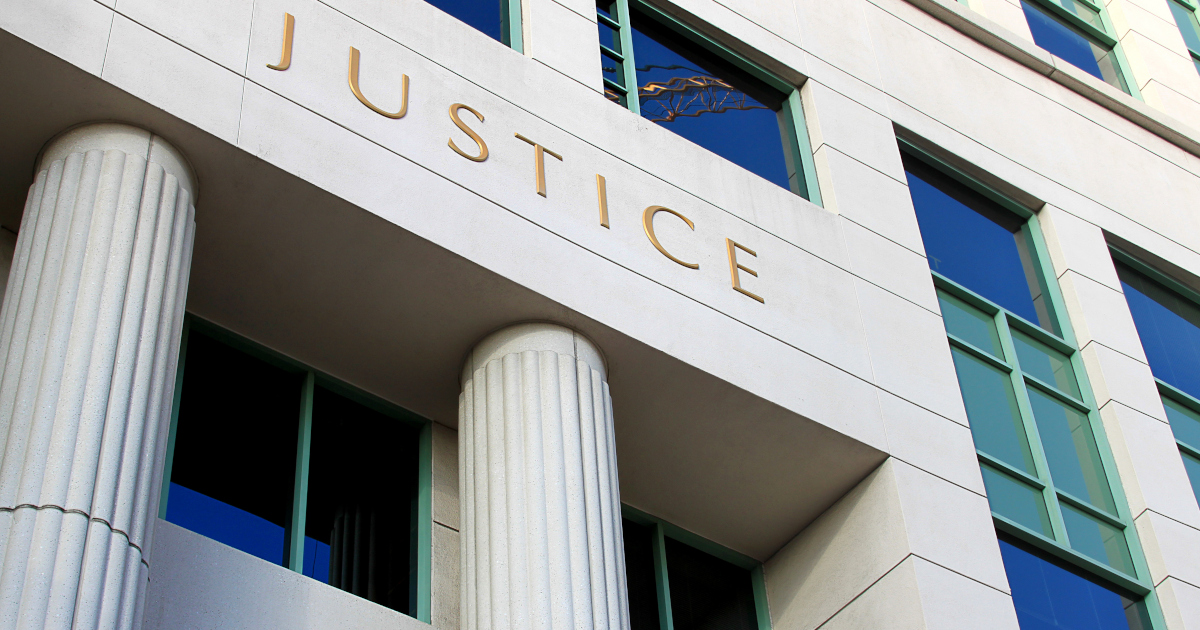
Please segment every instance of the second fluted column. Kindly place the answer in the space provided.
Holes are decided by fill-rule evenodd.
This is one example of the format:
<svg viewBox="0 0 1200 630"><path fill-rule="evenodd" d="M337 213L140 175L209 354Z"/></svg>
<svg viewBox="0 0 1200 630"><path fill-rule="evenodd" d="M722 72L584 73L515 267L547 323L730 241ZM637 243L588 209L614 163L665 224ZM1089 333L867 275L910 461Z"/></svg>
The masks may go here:
<svg viewBox="0 0 1200 630"><path fill-rule="evenodd" d="M466 630L585 629L629 629L613 417L602 353L588 339L570 329L547 323L517 324L488 336L474 348L464 367L459 407L460 494L462 509L462 621Z"/></svg>

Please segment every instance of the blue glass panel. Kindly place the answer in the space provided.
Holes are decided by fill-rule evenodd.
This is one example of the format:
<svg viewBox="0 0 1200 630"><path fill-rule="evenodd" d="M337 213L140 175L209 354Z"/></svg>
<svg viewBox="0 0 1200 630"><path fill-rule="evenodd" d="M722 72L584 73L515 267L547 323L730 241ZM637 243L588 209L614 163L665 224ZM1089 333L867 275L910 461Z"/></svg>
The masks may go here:
<svg viewBox="0 0 1200 630"><path fill-rule="evenodd" d="M305 540L304 563L303 574L323 582L329 583L330 549L329 545L306 536Z"/></svg>
<svg viewBox="0 0 1200 630"><path fill-rule="evenodd" d="M633 16L633 55L637 73L638 93L642 116L784 188L790 188L785 147L778 113L786 97L714 54L636 12Z"/></svg>
<svg viewBox="0 0 1200 630"><path fill-rule="evenodd" d="M1030 321L1052 330L1047 318L1041 317L1034 298L1041 295L1040 289L1031 285L1032 268L1027 269L1028 254L1023 258L1024 238L1018 239L1024 221L917 159L906 156L904 162L910 189L930 267L941 274Z"/></svg>
<svg viewBox="0 0 1200 630"><path fill-rule="evenodd" d="M504 25L507 0L426 0L431 4L496 40L508 44Z"/></svg>
<svg viewBox="0 0 1200 630"><path fill-rule="evenodd" d="M180 485L171 483L166 520L197 533L275 564L282 564L285 540L283 527L265 519L212 498Z"/></svg>
<svg viewBox="0 0 1200 630"><path fill-rule="evenodd" d="M1143 604L1134 601L1001 539L1000 547L1020 626L1024 630L1150 630Z"/></svg>
<svg viewBox="0 0 1200 630"><path fill-rule="evenodd" d="M1039 46L1090 74L1128 93L1128 88L1115 62L1113 51L1098 44L1074 28L1063 23L1042 8L1027 0L1022 0L1022 6L1035 42ZM1090 22L1097 20L1098 16L1086 14L1082 17Z"/></svg>
<svg viewBox="0 0 1200 630"><path fill-rule="evenodd" d="M1200 397L1200 307L1125 265L1117 264L1118 273L1146 355L1155 377L1195 397Z"/></svg>

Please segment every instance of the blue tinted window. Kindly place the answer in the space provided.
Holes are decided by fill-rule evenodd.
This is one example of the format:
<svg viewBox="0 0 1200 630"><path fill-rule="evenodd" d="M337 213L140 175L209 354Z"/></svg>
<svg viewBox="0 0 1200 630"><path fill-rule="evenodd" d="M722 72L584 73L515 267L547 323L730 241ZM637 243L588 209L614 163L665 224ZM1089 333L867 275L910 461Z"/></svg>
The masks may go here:
<svg viewBox="0 0 1200 630"><path fill-rule="evenodd" d="M1097 583L1076 574L1002 539L1000 546L1021 630L1150 630L1143 605Z"/></svg>
<svg viewBox="0 0 1200 630"><path fill-rule="evenodd" d="M1073 27L1067 25L1030 0L1022 0L1022 6L1035 42L1040 47L1052 53L1090 74L1128 93L1128 89L1115 61L1114 52L1110 49L1097 43Z"/></svg>
<svg viewBox="0 0 1200 630"><path fill-rule="evenodd" d="M1200 397L1200 307L1126 266L1118 263L1118 273L1148 361L1155 377L1195 397Z"/></svg>
<svg viewBox="0 0 1200 630"><path fill-rule="evenodd" d="M508 0L426 0L431 4L493 38L504 43L509 44L506 25L507 19L507 6Z"/></svg>
<svg viewBox="0 0 1200 630"><path fill-rule="evenodd" d="M1056 330L1046 309L1023 229L1024 220L1009 212L921 161L905 156L904 162L910 189L930 268L1024 318L1049 330Z"/></svg>
<svg viewBox="0 0 1200 630"><path fill-rule="evenodd" d="M189 335L176 432L166 516L169 521L274 563L284 562L284 529L291 515L295 469L295 459L302 375L289 372L233 349L194 329Z"/></svg>
<svg viewBox="0 0 1200 630"><path fill-rule="evenodd" d="M785 188L790 188L788 163L779 114L786 96L755 79L726 61L647 17L635 12L632 17L633 56L636 70L638 95L642 116L667 128L701 146ZM605 56L605 66L615 63Z"/></svg>

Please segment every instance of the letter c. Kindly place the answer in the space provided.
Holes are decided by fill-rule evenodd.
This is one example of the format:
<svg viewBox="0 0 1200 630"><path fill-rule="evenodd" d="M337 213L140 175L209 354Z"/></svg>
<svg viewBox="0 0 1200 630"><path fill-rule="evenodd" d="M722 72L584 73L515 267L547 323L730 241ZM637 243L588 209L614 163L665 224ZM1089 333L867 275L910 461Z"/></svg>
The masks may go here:
<svg viewBox="0 0 1200 630"><path fill-rule="evenodd" d="M653 226L654 215L661 211L669 213L677 217L686 223L690 229L694 231L694 223L686 217L674 210L661 206L651 206L646 208L643 214L643 225L645 233L655 248L666 257L678 264L691 269L699 269L699 263L688 263L683 261L666 251L657 238Z"/></svg>

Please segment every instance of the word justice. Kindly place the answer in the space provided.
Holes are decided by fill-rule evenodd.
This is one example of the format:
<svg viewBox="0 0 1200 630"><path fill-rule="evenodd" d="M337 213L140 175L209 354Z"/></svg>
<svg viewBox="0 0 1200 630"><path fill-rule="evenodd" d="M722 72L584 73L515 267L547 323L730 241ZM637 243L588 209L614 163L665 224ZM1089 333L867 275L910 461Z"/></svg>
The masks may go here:
<svg viewBox="0 0 1200 630"><path fill-rule="evenodd" d="M460 156L473 162L483 162L489 158L489 149L484 139L464 122L461 114L464 110L481 122L486 118L481 112L464 103L453 103L447 111L453 124L475 143L474 151L463 150L451 137L446 145ZM401 76L401 105L397 111L391 112L376 106L364 95L359 86L360 50L350 46L348 80L350 89L359 102L374 112L389 119L402 119L407 113L410 80L406 74ZM646 236L653 247L666 258L689 269L698 270L699 264L684 261L671 254L658 239L654 226L655 217L660 213L672 215L685 223L690 230L695 231L694 222L676 210L656 205L646 207L642 214L642 225ZM755 251L726 237L726 249L731 279L731 289L764 304L764 298L742 287L740 273L744 272L757 278L758 272L739 263L737 256L739 250L749 256L758 257ZM534 150L534 156L537 194L545 198L547 194L545 159L547 155L559 161L565 160L562 155L516 132L515 137L531 145ZM276 64L266 64L269 69L286 72L291 65L295 26L295 17L285 12L283 46L280 61ZM600 225L606 229L610 228L605 177L596 173L596 180Z"/></svg>

